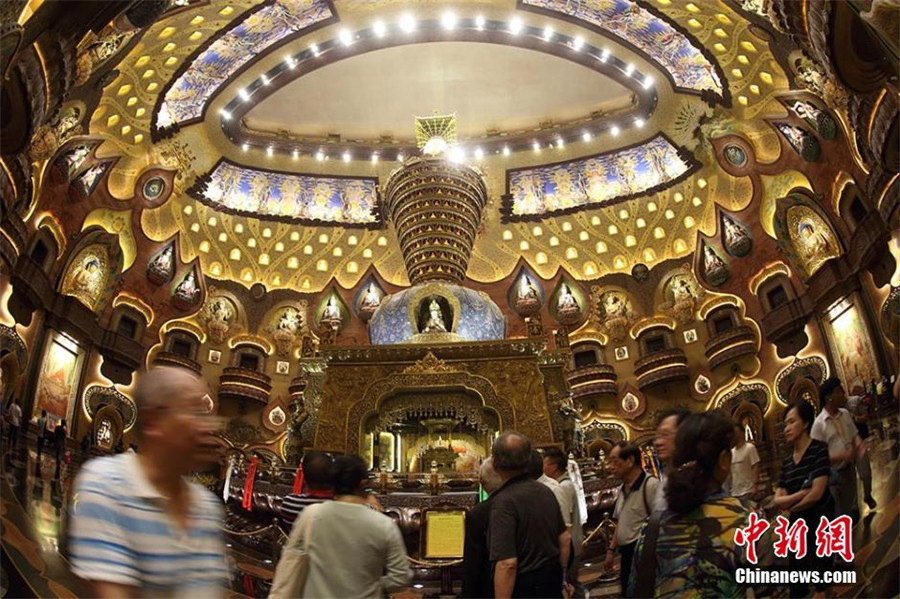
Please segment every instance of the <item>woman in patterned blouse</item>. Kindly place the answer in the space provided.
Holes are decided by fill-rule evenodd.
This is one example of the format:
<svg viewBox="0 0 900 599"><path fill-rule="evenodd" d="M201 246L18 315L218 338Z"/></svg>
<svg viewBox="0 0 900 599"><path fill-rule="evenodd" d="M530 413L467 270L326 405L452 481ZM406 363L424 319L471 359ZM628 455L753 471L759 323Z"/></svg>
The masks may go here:
<svg viewBox="0 0 900 599"><path fill-rule="evenodd" d="M730 496L721 489L730 471L732 438L734 434L734 424L724 413L714 412L690 414L678 428L672 464L674 470L669 474L665 492L669 509L662 517L656 547L646 548L656 553L655 598L743 598L747 588L738 585L735 579L737 568L743 566L742 550L734 544L735 529L746 526L749 513L737 499ZM643 534L635 553L629 596L633 595L644 542Z"/></svg>

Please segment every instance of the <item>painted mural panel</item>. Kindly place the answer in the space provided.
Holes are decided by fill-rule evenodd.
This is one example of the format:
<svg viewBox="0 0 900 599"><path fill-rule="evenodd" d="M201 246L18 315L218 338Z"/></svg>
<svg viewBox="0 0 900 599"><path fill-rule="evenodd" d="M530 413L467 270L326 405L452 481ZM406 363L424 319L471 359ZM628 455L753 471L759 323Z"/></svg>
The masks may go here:
<svg viewBox="0 0 900 599"><path fill-rule="evenodd" d="M42 410L46 410L49 416L56 422L64 418L71 424L75 401L75 397L80 379L83 351L73 342L66 337L57 333L53 333L45 349L37 386L35 406L33 414L35 418L40 416Z"/></svg>
<svg viewBox="0 0 900 599"><path fill-rule="evenodd" d="M62 293L76 298L93 311L97 311L110 275L110 262L108 249L104 245L94 244L83 249L73 261L63 280Z"/></svg>
<svg viewBox="0 0 900 599"><path fill-rule="evenodd" d="M807 206L798 205L789 208L786 215L789 234L791 243L807 275L811 276L828 260L840 255L840 250L834 233L825 221L817 213Z"/></svg>
<svg viewBox="0 0 900 599"><path fill-rule="evenodd" d="M208 181L202 189L192 190L199 199L217 208L244 215L297 222L320 222L362 225L377 223L376 209L377 201L377 179L327 177L308 175L297 175L251 169L222 161L208 176Z"/></svg>
<svg viewBox="0 0 900 599"><path fill-rule="evenodd" d="M572 210L582 207L603 205L638 195L652 193L675 183L697 168L693 161L661 134L641 145L598 156L552 165L508 171L508 185L510 196L505 202L504 211L512 219Z"/></svg>
<svg viewBox="0 0 900 599"><path fill-rule="evenodd" d="M714 65L691 39L674 28L670 23L631 0L583 0L575 2L571 0L523 0L523 4L565 14L588 23L626 41L646 54L673 78L677 87L698 92L709 90L724 98L723 83Z"/></svg>
<svg viewBox="0 0 900 599"><path fill-rule="evenodd" d="M869 333L859 306L858 298L854 297L842 301L830 310L826 318L831 346L837 368L837 375L843 383L848 395L852 393L855 387L860 386L865 387L871 380L879 378L876 355Z"/></svg>
<svg viewBox="0 0 900 599"><path fill-rule="evenodd" d="M223 83L254 57L265 52L268 47L277 43L289 35L307 28L333 16L328 2L324 0L279 0L255 12L200 53L166 92L156 117L156 126L162 128L200 117L208 101Z"/></svg>

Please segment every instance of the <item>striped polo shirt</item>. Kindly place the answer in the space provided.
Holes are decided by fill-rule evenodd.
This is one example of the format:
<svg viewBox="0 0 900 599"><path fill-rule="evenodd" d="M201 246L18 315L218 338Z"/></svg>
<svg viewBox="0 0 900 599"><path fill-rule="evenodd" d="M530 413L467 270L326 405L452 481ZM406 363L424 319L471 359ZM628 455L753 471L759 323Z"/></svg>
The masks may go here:
<svg viewBox="0 0 900 599"><path fill-rule="evenodd" d="M190 502L186 528L180 529L164 509L165 499L148 481L135 453L126 453L112 457L93 459L85 464L78 476L71 514L70 549L73 572L85 579L139 587L145 597L223 597L229 578L222 530L223 508L215 496L200 485L189 483Z"/></svg>
<svg viewBox="0 0 900 599"><path fill-rule="evenodd" d="M280 507L280 512L283 518L289 522L294 522L305 507L334 499L332 492L311 492L306 494L291 494L284 497Z"/></svg>

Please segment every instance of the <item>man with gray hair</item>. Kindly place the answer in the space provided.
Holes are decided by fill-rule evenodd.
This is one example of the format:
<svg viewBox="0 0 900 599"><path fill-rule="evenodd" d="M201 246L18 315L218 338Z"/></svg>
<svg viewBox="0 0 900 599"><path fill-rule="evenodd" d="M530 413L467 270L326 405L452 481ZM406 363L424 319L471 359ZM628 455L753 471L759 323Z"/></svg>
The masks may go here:
<svg viewBox="0 0 900 599"><path fill-rule="evenodd" d="M529 476L528 469L532 448L529 439L520 433L512 431L501 434L492 446L492 465L503 481L503 486L492 496L488 538L490 560L494 565L494 595L497 599L520 598L562 598L564 567L569 558L570 536L565 527L557 500L552 491Z"/></svg>
<svg viewBox="0 0 900 599"><path fill-rule="evenodd" d="M85 464L77 479L70 531L71 562L75 573L93 584L93 596L109 599L145 596L164 597L223 597L228 580L224 541L222 530L223 510L221 503L205 488L184 478L207 463L215 463L218 446L212 437L213 427L204 399L209 392L206 383L185 368L158 367L138 375L134 396L138 409L136 425L141 451L91 460Z"/></svg>
<svg viewBox="0 0 900 599"><path fill-rule="evenodd" d="M491 504L494 494L502 485L503 481L492 465L492 460L489 456L480 465L480 480L482 488L490 495L486 500L476 505L466 514L462 588L460 597L471 599L494 598L493 583L487 543Z"/></svg>

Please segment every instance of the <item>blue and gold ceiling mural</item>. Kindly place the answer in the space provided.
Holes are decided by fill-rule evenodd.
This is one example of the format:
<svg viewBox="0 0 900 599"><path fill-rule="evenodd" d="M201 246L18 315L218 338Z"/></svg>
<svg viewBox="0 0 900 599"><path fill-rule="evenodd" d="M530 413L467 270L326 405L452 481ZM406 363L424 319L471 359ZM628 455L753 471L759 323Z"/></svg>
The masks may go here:
<svg viewBox="0 0 900 599"><path fill-rule="evenodd" d="M378 227L380 223L377 194L377 178L326 176L291 174L239 166L226 160L221 160L209 174L199 178L189 193L198 200L223 212L276 221L316 224L332 223L352 227Z"/></svg>
<svg viewBox="0 0 900 599"><path fill-rule="evenodd" d="M708 57L700 45L693 42L686 33L655 12L630 0L583 0L576 2L569 0L522 0L523 8L533 7L553 13L560 13L587 23L605 33L615 36L641 52L660 66L662 72L671 78L676 88L704 95L711 92L718 100L731 103L725 79L715 61Z"/></svg>
<svg viewBox="0 0 900 599"><path fill-rule="evenodd" d="M263 5L226 33L201 50L194 59L185 62L186 67L165 91L156 113L154 123L157 131L201 118L207 103L221 86L257 55L262 55L272 46L281 42L290 35L329 21L334 16L328 3L324 0L278 0L271 4Z"/></svg>
<svg viewBox="0 0 900 599"><path fill-rule="evenodd" d="M699 168L699 164L687 151L674 145L663 135L658 135L652 139L635 146L600 155L557 164L507 171L507 193L502 209L505 221L530 220L553 214L572 212L589 207L603 206L659 191L677 183Z"/></svg>

